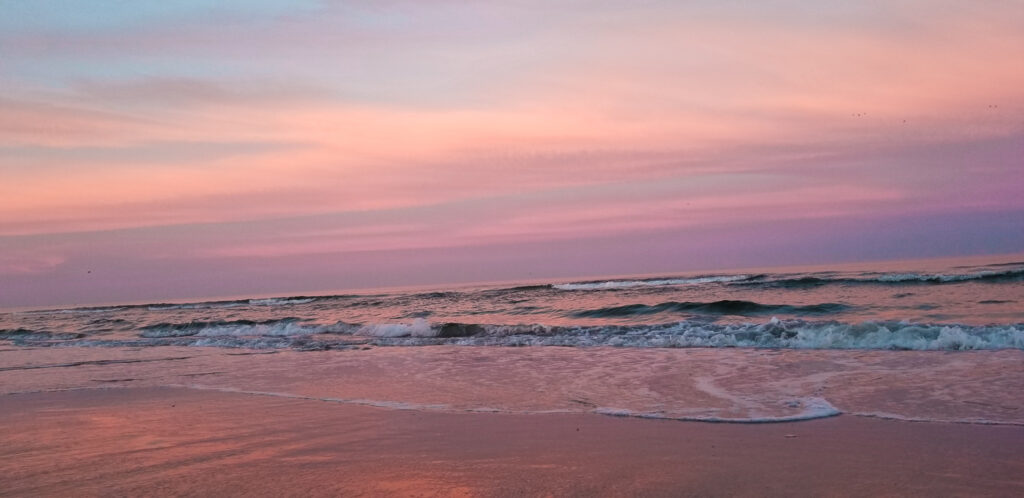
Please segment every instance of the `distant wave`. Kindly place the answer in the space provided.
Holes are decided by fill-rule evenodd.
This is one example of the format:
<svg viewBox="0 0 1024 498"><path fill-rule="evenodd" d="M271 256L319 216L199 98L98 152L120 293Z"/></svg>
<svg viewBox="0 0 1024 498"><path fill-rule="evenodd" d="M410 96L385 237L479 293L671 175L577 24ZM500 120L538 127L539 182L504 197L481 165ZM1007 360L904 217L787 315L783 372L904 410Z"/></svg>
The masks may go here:
<svg viewBox="0 0 1024 498"><path fill-rule="evenodd" d="M641 288L648 288L655 292L661 287L668 289L677 286L712 285L793 289L835 285L881 285L894 286L954 284L972 282L997 284L1001 283L1024 282L1024 268L986 270L969 273L887 273L837 274L830 272L803 274L761 274L709 275L693 277L671 277L640 279L617 279L529 285L466 292L440 291L403 295L371 294L347 294L316 296L290 296L228 300L201 301L184 303L158 303L131 305L79 307L13 312L14 315L77 314L109 314L129 310L166 311L261 307L283 307L335 301L344 302L346 306L365 307L416 301L468 299L507 293L541 293L547 291L610 291ZM731 304L721 303L704 306L699 303L676 303L674 311L691 311L724 314L766 313L775 311L774 307L761 308L737 302ZM825 313L834 310L792 309L779 308L779 313ZM638 314L668 311L660 309L633 311ZM1020 263L989 265L1000 268Z"/></svg>
<svg viewBox="0 0 1024 498"><path fill-rule="evenodd" d="M555 288L550 284L538 284L534 285L524 285L506 288L494 289L483 291L490 294L496 293L515 292L537 291L548 290Z"/></svg>
<svg viewBox="0 0 1024 498"><path fill-rule="evenodd" d="M836 303L826 303L810 305L761 304L756 302L740 300L721 300L710 302L679 302L671 301L653 305L633 304L579 311L572 313L572 317L583 318L598 318L621 317L669 312L733 315L756 315L773 313L782 314L820 314L835 313L851 309L847 305Z"/></svg>
<svg viewBox="0 0 1024 498"><path fill-rule="evenodd" d="M197 309L215 309L239 307L249 305L248 300L233 300L229 301L215 301L177 304L169 303L162 303L142 305L150 311L190 310Z"/></svg>
<svg viewBox="0 0 1024 498"><path fill-rule="evenodd" d="M768 276L764 278L733 283L733 285L762 286L769 287L790 288L813 287L834 284L856 285L860 284L877 285L923 285L950 284L966 282L988 282L992 283L1024 281L1024 269L1015 269L1002 271L984 271L962 274L895 273L869 274L862 276L847 276L839 277L804 275L791 277L781 276Z"/></svg>
<svg viewBox="0 0 1024 498"><path fill-rule="evenodd" d="M595 290L618 289L637 287L647 287L689 285L711 283L723 283L747 280L760 276L740 275L715 275L689 278L659 278L651 279L594 281L553 284L552 288L560 290Z"/></svg>
<svg viewBox="0 0 1024 498"><path fill-rule="evenodd" d="M49 309L15 312L15 314L31 315L38 314L66 314L89 313L112 313L125 310L138 309L145 309L149 311L163 311L209 309L218 309L251 306L283 306L307 304L319 301L339 300L370 297L365 295L326 295L324 296L298 296L228 300L201 301L184 303L157 303L122 305L114 307L81 307Z"/></svg>
<svg viewBox="0 0 1024 498"><path fill-rule="evenodd" d="M285 297L233 300L200 302L176 304L152 304L144 305L149 311L160 311L186 309L211 309L228 308L248 306L285 306L290 305L305 304L320 300L336 299L348 296L320 296L316 297L306 296L293 296L291 297Z"/></svg>
<svg viewBox="0 0 1024 498"><path fill-rule="evenodd" d="M89 313L112 313L130 308L132 306L120 306L116 307L81 307L61 309L53 309L37 310L14 312L14 314L28 315L49 314L66 314Z"/></svg>
<svg viewBox="0 0 1024 498"><path fill-rule="evenodd" d="M974 269L982 267L987 268L995 268L1015 266L1019 266L1024 267L1024 261L1019 261L1015 262L1011 262L997 263L988 264L980 266L957 266L952 268L963 269Z"/></svg>
<svg viewBox="0 0 1024 498"><path fill-rule="evenodd" d="M291 297L289 298L279 298L251 299L247 302L252 305L265 306L278 306L282 305L305 304L318 300L314 297Z"/></svg>
<svg viewBox="0 0 1024 498"><path fill-rule="evenodd" d="M1024 280L1024 269L1013 269L1015 270L995 271L986 271L964 274L929 274L907 273L896 273L884 274L874 278L865 280L892 283L917 282L926 283L948 283L970 281L1013 281Z"/></svg>
<svg viewBox="0 0 1024 498"><path fill-rule="evenodd" d="M550 288L566 291L616 290L643 287L661 287L706 284L717 284L747 286L759 286L775 288L790 288L813 287L836 284L899 285L930 284L945 284L975 281L996 283L1024 281L1024 267L1006 270L986 270L965 274L951 273L872 273L836 276L833 272L797 275L776 274L734 275L715 275L687 278L670 277L643 279L620 279L587 281L552 284ZM549 287L546 286L524 286L513 289L518 290L531 290Z"/></svg>

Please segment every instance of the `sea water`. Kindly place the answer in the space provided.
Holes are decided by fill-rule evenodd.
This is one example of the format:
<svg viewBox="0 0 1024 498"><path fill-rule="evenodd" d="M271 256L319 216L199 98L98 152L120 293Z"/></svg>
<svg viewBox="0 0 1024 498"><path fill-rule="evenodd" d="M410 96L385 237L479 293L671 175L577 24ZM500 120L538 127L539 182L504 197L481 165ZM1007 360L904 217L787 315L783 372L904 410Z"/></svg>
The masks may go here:
<svg viewBox="0 0 1024 498"><path fill-rule="evenodd" d="M911 261L808 268L762 269L466 285L425 289L349 292L166 303L143 303L13 311L0 314L0 384L5 392L165 385L252 395L292 397L402 409L520 413L587 412L609 415L725 422L781 422L848 414L899 419L1024 425L1024 256L960 260Z"/></svg>

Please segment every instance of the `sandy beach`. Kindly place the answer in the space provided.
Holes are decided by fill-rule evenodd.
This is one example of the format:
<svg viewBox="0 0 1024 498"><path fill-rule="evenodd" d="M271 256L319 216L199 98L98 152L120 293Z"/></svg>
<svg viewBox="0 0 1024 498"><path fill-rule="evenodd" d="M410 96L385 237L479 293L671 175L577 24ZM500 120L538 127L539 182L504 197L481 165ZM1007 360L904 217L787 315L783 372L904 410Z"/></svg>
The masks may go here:
<svg viewBox="0 0 1024 498"><path fill-rule="evenodd" d="M925 351L789 351L738 349L512 348L442 346L310 352L164 346L157 348L7 348L0 350L0 491L7 496L742 496L1020 496L1024 491L1024 427L1021 421L1022 351L935 352Z"/></svg>
<svg viewBox="0 0 1024 498"><path fill-rule="evenodd" d="M6 395L1 406L0 488L6 496L256 495L263 496L539 496L1020 496L1024 489L1024 427L891 421L849 416L780 424L722 424L622 418L588 414L531 415L434 413L179 388L113 388Z"/></svg>

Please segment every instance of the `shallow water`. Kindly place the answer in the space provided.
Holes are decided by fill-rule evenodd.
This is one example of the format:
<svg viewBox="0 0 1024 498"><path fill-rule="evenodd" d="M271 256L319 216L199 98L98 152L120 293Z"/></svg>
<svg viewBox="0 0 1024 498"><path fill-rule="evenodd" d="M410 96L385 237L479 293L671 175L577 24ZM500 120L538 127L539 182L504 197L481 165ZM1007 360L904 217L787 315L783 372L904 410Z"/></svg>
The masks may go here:
<svg viewBox="0 0 1024 498"><path fill-rule="evenodd" d="M0 351L0 385L4 394L57 390L104 389L166 386L418 411L536 414L579 413L695 421L748 423L799 421L841 414L905 420L1024 426L1024 350L966 352L795 350L696 348L574 348L552 347L503 348L450 346L392 347L316 352L249 350L169 346L161 348L13 348Z"/></svg>

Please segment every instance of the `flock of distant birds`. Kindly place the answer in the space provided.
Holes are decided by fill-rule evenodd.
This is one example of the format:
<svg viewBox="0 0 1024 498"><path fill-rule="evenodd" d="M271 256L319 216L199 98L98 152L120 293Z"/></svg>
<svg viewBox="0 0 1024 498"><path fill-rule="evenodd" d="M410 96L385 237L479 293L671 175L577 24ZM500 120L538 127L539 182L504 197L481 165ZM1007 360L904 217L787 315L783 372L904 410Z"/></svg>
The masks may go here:
<svg viewBox="0 0 1024 498"><path fill-rule="evenodd" d="M868 115L866 112L861 112L857 113L851 113L852 118L853 117L864 117ZM989 109L997 109L999 106L995 104L990 104L986 106ZM905 118L902 122L903 123L907 123L906 119Z"/></svg>

